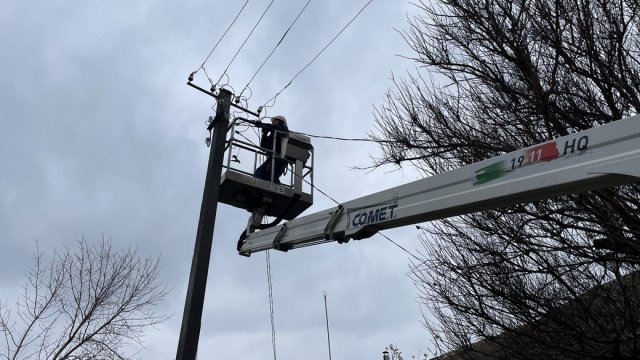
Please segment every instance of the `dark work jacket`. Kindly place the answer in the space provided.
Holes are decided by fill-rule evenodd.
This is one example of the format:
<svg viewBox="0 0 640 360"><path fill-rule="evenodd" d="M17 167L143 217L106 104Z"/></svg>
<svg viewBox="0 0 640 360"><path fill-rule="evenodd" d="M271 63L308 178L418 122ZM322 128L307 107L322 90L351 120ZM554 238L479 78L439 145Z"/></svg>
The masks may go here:
<svg viewBox="0 0 640 360"><path fill-rule="evenodd" d="M284 135L284 137L288 136L289 131L287 125L281 122L274 124L263 124L260 126L268 131L263 131L260 143L261 147L271 151L273 150L273 145L274 139L276 142L275 152L280 155L281 151L281 140Z"/></svg>

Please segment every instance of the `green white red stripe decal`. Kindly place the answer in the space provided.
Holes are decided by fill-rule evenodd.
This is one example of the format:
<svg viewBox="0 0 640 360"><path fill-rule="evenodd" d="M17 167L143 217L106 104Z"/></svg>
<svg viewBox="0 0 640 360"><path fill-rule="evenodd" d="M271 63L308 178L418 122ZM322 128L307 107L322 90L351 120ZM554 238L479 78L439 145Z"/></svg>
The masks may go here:
<svg viewBox="0 0 640 360"><path fill-rule="evenodd" d="M534 146L523 150L520 154L516 153L510 158L493 163L476 171L474 186L484 184L500 178L513 171L525 166L544 161L552 161L565 156L575 154L580 154L588 149L589 140L589 136L581 136L581 137L568 140L559 145L556 141L552 141Z"/></svg>

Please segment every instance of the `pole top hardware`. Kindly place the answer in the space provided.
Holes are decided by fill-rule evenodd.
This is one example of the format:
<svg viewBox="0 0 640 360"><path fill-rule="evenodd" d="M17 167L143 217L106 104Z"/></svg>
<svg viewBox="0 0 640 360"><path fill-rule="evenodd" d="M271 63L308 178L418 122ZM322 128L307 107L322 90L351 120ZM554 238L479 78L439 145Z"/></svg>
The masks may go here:
<svg viewBox="0 0 640 360"><path fill-rule="evenodd" d="M220 93L226 93L233 94L229 90L222 88L218 89L219 94L215 94L213 90L211 91L206 90L194 84L190 81L186 84L216 99L223 94ZM256 117L259 117L259 113L256 113L243 107L236 103L231 102L231 106L252 115Z"/></svg>

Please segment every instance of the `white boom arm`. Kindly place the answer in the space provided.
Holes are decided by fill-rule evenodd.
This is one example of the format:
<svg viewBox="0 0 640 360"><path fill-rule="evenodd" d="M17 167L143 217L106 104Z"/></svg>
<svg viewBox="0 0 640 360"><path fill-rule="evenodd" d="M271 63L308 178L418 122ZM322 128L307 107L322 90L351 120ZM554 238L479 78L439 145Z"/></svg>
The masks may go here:
<svg viewBox="0 0 640 360"><path fill-rule="evenodd" d="M344 242L353 239L367 238L381 230L527 202L568 194L604 188L640 180L640 115L631 117L479 162L461 168L395 187L346 202L340 206L295 219L285 224L249 234L240 252L247 254L273 248L284 250L332 241Z"/></svg>

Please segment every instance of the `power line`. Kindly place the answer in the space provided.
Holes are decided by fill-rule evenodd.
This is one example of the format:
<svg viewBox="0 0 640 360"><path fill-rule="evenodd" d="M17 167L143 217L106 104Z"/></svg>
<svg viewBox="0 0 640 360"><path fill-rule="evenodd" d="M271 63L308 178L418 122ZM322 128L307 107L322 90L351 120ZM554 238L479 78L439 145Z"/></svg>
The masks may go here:
<svg viewBox="0 0 640 360"><path fill-rule="evenodd" d="M283 41L286 36L301 15L307 7L312 0L308 0L307 2L284 33L280 39L275 46L256 71L247 83L244 88L241 92L239 96L241 96L248 87L255 77L260 71L276 50Z"/></svg>
<svg viewBox="0 0 640 360"><path fill-rule="evenodd" d="M213 82L207 71L205 67L201 67L201 69L202 69L210 84L213 85Z"/></svg>
<svg viewBox="0 0 640 360"><path fill-rule="evenodd" d="M302 132L296 131L294 132L296 133L314 138L342 141L355 141L366 142L385 143L394 144L392 143L402 144L424 142L428 140L420 139L393 140L378 140L367 138L349 138L310 134Z"/></svg>
<svg viewBox="0 0 640 360"><path fill-rule="evenodd" d="M231 65L235 60L237 56L240 52L251 36L265 15L275 0L271 0L266 9L265 9L260 17L242 44L233 57L216 83L216 85L219 83L224 76Z"/></svg>
<svg viewBox="0 0 640 360"><path fill-rule="evenodd" d="M348 138L331 136L310 134L298 131L295 131L295 133L303 135L314 138L342 141L349 141L370 142L390 144L401 144L426 142L428 140L420 139L393 140L377 140L369 138ZM265 116L264 118L269 117Z"/></svg>
<svg viewBox="0 0 640 360"><path fill-rule="evenodd" d="M369 0L356 14L328 43L299 71L292 78L285 86L262 106L265 106L276 99L284 90L290 86L293 81L313 63L343 32L364 10L373 0Z"/></svg>
<svg viewBox="0 0 640 360"><path fill-rule="evenodd" d="M212 49L210 52L206 57L198 69L193 72L194 73L198 72L201 69L203 69L205 64L211 56L217 47L223 39L239 17L240 15L243 11L250 0L246 0L245 2L237 14L234 19L224 32ZM208 75L207 74L207 78L208 78L210 82L212 82Z"/></svg>
<svg viewBox="0 0 640 360"><path fill-rule="evenodd" d="M423 260L419 258L415 255L402 246L398 244L398 243L394 241L382 232L378 232L378 234L379 234L389 241L408 254L420 262L423 262Z"/></svg>
<svg viewBox="0 0 640 360"><path fill-rule="evenodd" d="M342 205L339 202L316 186L312 184L308 181L306 179L302 178L302 180L306 182L306 183L314 188L326 197L331 200L338 205Z"/></svg>
<svg viewBox="0 0 640 360"><path fill-rule="evenodd" d="M380 140L361 138L347 138L328 136L308 134L306 133L296 131L296 133L315 138L344 141L358 141L365 142L388 143L399 143L403 144L409 142L424 142L425 140L409 140L404 141L398 140Z"/></svg>

